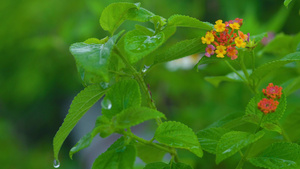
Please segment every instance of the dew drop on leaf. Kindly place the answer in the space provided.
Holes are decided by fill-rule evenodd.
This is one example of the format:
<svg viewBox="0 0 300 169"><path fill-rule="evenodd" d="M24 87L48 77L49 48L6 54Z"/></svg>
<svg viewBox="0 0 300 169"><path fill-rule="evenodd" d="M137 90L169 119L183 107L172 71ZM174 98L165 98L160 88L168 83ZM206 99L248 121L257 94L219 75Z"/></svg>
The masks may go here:
<svg viewBox="0 0 300 169"><path fill-rule="evenodd" d="M142 70L143 73L145 73L150 67L151 66L144 65L143 69Z"/></svg>
<svg viewBox="0 0 300 169"><path fill-rule="evenodd" d="M58 160L54 160L53 165L54 168L59 168L60 166L60 162Z"/></svg>
<svg viewBox="0 0 300 169"><path fill-rule="evenodd" d="M110 100L105 98L104 98L101 103L102 108L107 109L108 109L108 110L112 108L112 104Z"/></svg>

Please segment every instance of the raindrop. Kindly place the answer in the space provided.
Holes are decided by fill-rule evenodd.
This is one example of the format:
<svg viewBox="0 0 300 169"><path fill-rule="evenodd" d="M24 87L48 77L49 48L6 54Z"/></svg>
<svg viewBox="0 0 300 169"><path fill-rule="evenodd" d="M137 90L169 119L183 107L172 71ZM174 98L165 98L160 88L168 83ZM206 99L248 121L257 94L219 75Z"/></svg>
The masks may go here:
<svg viewBox="0 0 300 169"><path fill-rule="evenodd" d="M58 160L54 160L53 165L54 168L59 168L60 166L60 162Z"/></svg>
<svg viewBox="0 0 300 169"><path fill-rule="evenodd" d="M101 103L102 108L107 109L108 109L108 110L112 108L112 104L110 100L105 98L104 98Z"/></svg>
<svg viewBox="0 0 300 169"><path fill-rule="evenodd" d="M142 71L144 74L150 67L151 66L144 65L144 69L143 67Z"/></svg>

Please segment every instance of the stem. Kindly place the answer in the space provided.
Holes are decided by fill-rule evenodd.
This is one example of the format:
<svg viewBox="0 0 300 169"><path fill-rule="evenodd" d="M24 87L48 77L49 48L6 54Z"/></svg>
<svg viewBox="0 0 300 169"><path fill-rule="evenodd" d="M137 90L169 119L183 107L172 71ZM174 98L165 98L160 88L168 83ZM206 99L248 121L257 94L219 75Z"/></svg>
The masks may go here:
<svg viewBox="0 0 300 169"><path fill-rule="evenodd" d="M126 76L129 77L132 76L128 74L115 71L109 70L109 72L122 76Z"/></svg>
<svg viewBox="0 0 300 169"><path fill-rule="evenodd" d="M238 76L246 82L248 81L239 73L238 72L226 59L225 62L231 70L235 72Z"/></svg>
<svg viewBox="0 0 300 169"><path fill-rule="evenodd" d="M244 57L242 54L240 58L241 58L241 67L244 74L248 81L249 81L249 75L244 63Z"/></svg>
<svg viewBox="0 0 300 169"><path fill-rule="evenodd" d="M114 47L114 49L115 53L119 56L127 67L128 67L139 84L141 88L144 92L146 96L147 102L150 108L157 110L155 109L157 109L154 102L153 101L147 87L145 82L142 76L128 61L121 53L117 47ZM157 118L156 121L159 126L162 122L160 118Z"/></svg>
<svg viewBox="0 0 300 169"><path fill-rule="evenodd" d="M254 145L254 143L250 144L245 152L245 153L242 158L239 162L236 168L237 169L242 169L243 166L246 161L246 160ZM260 127L262 122L266 115L263 115L261 119L259 124L254 133L255 134L262 128Z"/></svg>
<svg viewBox="0 0 300 169"><path fill-rule="evenodd" d="M254 48L251 52L252 58L252 72L256 71L255 70L255 61Z"/></svg>

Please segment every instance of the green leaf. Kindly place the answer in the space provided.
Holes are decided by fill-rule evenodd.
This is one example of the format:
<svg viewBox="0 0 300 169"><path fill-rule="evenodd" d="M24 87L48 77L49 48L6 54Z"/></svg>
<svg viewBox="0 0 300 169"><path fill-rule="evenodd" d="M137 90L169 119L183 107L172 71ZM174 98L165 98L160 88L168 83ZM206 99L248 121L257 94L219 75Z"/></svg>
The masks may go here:
<svg viewBox="0 0 300 169"><path fill-rule="evenodd" d="M161 32L155 35L151 36L148 35L141 32L137 30L134 30L129 32L125 35L124 42L124 49L128 58L130 62L131 63L135 63L158 48L160 46L161 46L164 41L164 33Z"/></svg>
<svg viewBox="0 0 300 169"><path fill-rule="evenodd" d="M161 162L157 162L153 163L150 163L145 166L144 169L170 169L169 165L165 163Z"/></svg>
<svg viewBox="0 0 300 169"><path fill-rule="evenodd" d="M157 162L153 163L147 164L145 168L143 169L192 169L192 167L186 164L182 163L178 163L172 162L169 164L168 164L161 162Z"/></svg>
<svg viewBox="0 0 300 169"><path fill-rule="evenodd" d="M213 29L213 28L210 24L203 22L202 22L195 18L190 17L190 16L179 15L175 14L177 15L172 15L168 20L168 26L186 27L199 28L199 29L208 30L208 31Z"/></svg>
<svg viewBox="0 0 300 169"><path fill-rule="evenodd" d="M72 147L69 153L70 158L72 159L73 154L85 148L89 147L89 146L91 143L94 137L92 134L92 132L90 132L87 134L78 141L74 147Z"/></svg>
<svg viewBox="0 0 300 169"><path fill-rule="evenodd" d="M246 132L236 131L232 131L223 135L219 141L216 152L216 163L218 164L225 159L233 155L243 148L252 143L256 141L261 138L264 134L263 130L255 134L248 133Z"/></svg>
<svg viewBox="0 0 300 169"><path fill-rule="evenodd" d="M195 134L189 127L181 123L172 121L168 121L161 124L157 129L154 137L157 141L161 143L175 148L179 148L186 149L193 153L199 157L202 157L203 153L201 149L201 147Z"/></svg>
<svg viewBox="0 0 300 169"><path fill-rule="evenodd" d="M265 33L262 33L258 35L250 36L250 39L255 41L253 42L256 44L258 44L264 37L268 37L268 33L267 32L263 32Z"/></svg>
<svg viewBox="0 0 300 169"><path fill-rule="evenodd" d="M90 38L84 41L84 43L91 44L102 44L106 43L109 39L109 38L107 35L106 37L100 40L96 38Z"/></svg>
<svg viewBox="0 0 300 169"><path fill-rule="evenodd" d="M133 126L137 125L145 121L158 118L165 118L165 115L162 113L156 110L145 107L131 107L129 108L124 110L119 114L117 114L115 120L115 124L117 128L129 128Z"/></svg>
<svg viewBox="0 0 300 169"><path fill-rule="evenodd" d="M72 147L69 153L70 158L72 159L73 153L74 155L77 151L78 152L83 149L89 147L94 137L100 132L101 132L102 128L103 127L98 127L96 128L95 128L90 132L83 137L78 141L74 147Z"/></svg>
<svg viewBox="0 0 300 169"><path fill-rule="evenodd" d="M107 107L103 107L102 110L102 114L106 115L110 120L113 116L114 116L122 112L122 111L131 107L137 107L141 105L141 95L138 83L134 80L123 80L113 85L107 93L104 99L108 99L110 101L111 105Z"/></svg>
<svg viewBox="0 0 300 169"><path fill-rule="evenodd" d="M139 143L137 143L136 146L137 151L137 155L143 162L148 163L157 162L162 161L163 158L166 153L166 152L161 150L148 145L143 144Z"/></svg>
<svg viewBox="0 0 300 169"><path fill-rule="evenodd" d="M261 127L271 126L269 125L271 124L262 125L265 123L272 123L276 125L279 119L280 120L284 113L286 108L286 97L284 93L282 95L280 99L278 100L279 104L275 112L269 113L266 115L257 108L257 105L262 98L265 98L263 94L257 94L257 95L251 99L246 108L245 116L244 119L255 124L259 124L264 115L265 116L261 124L262 124ZM266 129L270 130L273 127L267 127Z"/></svg>
<svg viewBox="0 0 300 169"><path fill-rule="evenodd" d="M228 129L230 129L242 124L245 123L242 119L243 114L244 116L244 111L242 115L242 113L232 113L226 116L215 122L207 127L208 128L215 128L220 127Z"/></svg>
<svg viewBox="0 0 300 169"><path fill-rule="evenodd" d="M201 65L205 64L218 62L220 61L224 61L226 60L230 62L236 62L236 60L233 60L233 61L229 58L231 57L219 58L215 57L217 56L206 57L205 55L202 57L201 58L195 66L194 68L197 72L198 71L198 67ZM203 51L201 52L205 52L205 49L207 45L203 44L204 45L203 47Z"/></svg>
<svg viewBox="0 0 300 169"><path fill-rule="evenodd" d="M293 112L288 115L283 124L282 127L288 136L291 141L295 142L300 140L300 130L299 130L294 126L298 126L300 123L300 107L298 106Z"/></svg>
<svg viewBox="0 0 300 169"><path fill-rule="evenodd" d="M106 7L103 11L100 18L100 24L103 29L110 32L113 35L116 29L126 20L128 15L127 14L130 9L138 9L140 5L140 3L135 4L133 3L120 2L118 3L113 3Z"/></svg>
<svg viewBox="0 0 300 169"><path fill-rule="evenodd" d="M287 8L289 4L292 0L285 0L284 3L284 4Z"/></svg>
<svg viewBox="0 0 300 169"><path fill-rule="evenodd" d="M145 27L141 25L135 25L136 30L146 35L150 36L154 35L155 31L149 28Z"/></svg>
<svg viewBox="0 0 300 169"><path fill-rule="evenodd" d="M171 165L170 163L171 167L170 169L192 169L192 167L186 164L182 163L177 163L173 162Z"/></svg>
<svg viewBox="0 0 300 169"><path fill-rule="evenodd" d="M129 144L130 145L126 145L124 137L122 137L119 139L108 148L106 152L102 153L101 155L97 157L93 164L92 169L133 169L134 162L136 157L136 151L134 146Z"/></svg>
<svg viewBox="0 0 300 169"><path fill-rule="evenodd" d="M243 82L243 78L242 80L235 72L232 72L224 76L213 76L205 77L204 79L209 82L216 87L220 86L219 85L222 81L233 82ZM246 77L241 69L240 71L238 71L239 74L245 78L246 78ZM253 70L247 70L250 75L252 71Z"/></svg>
<svg viewBox="0 0 300 169"><path fill-rule="evenodd" d="M278 134L282 134L282 130L281 127L276 124L272 123L264 123L260 126L263 126L261 127L270 131L274 131L280 133Z"/></svg>
<svg viewBox="0 0 300 169"><path fill-rule="evenodd" d="M276 56L280 56L281 57L291 53L296 52L297 48L297 44L300 43L300 33L299 33L295 35L286 35L282 33L277 35L276 36L276 37L269 42L259 53L261 54L263 53L272 54Z"/></svg>
<svg viewBox="0 0 300 169"><path fill-rule="evenodd" d="M58 160L58 154L61 147L66 138L77 123L86 112L104 95L106 91L101 88L100 85L91 85L86 88L79 93L74 99L70 107L69 112L64 120L63 124L61 126L57 132L53 140L53 144L54 154L55 159Z"/></svg>
<svg viewBox="0 0 300 169"><path fill-rule="evenodd" d="M94 130L99 131L96 134L100 132L100 137L104 138L109 136L113 133L114 133L115 130L110 119L104 115L97 117L97 120L96 121Z"/></svg>
<svg viewBox="0 0 300 169"><path fill-rule="evenodd" d="M204 150L210 153L215 154L216 154L216 148L219 141L222 136L226 133L230 131L230 130L222 128L207 128L209 129L200 130L197 134L198 139L203 150Z"/></svg>
<svg viewBox="0 0 300 169"><path fill-rule="evenodd" d="M154 15L156 16L151 17L150 21L154 24L155 30L156 30L160 31L162 27L166 24L166 19L158 15Z"/></svg>
<svg viewBox="0 0 300 169"><path fill-rule="evenodd" d="M165 37L164 41L167 41L176 31L176 27L167 27L163 29L162 32L164 33Z"/></svg>
<svg viewBox="0 0 300 169"><path fill-rule="evenodd" d="M127 16L127 19L130 20L142 22L145 22L150 21L151 18L155 16L156 15L151 12L141 7L139 9L135 8L129 9Z"/></svg>
<svg viewBox="0 0 300 169"><path fill-rule="evenodd" d="M166 62L174 60L187 56L197 53L204 52L206 47L206 45L202 44L201 37L193 39L181 41L177 43L169 48L155 55L155 61L154 59L155 64L157 63Z"/></svg>
<svg viewBox="0 0 300 169"><path fill-rule="evenodd" d="M108 77L108 72L109 60L112 50L117 39L122 33L121 31L120 33L112 37L104 44L89 44L81 42L82 43L76 43L71 45L70 50L72 54L75 58L77 65L80 67L85 71L93 73L96 75L103 77L106 82L109 80Z"/></svg>
<svg viewBox="0 0 300 169"><path fill-rule="evenodd" d="M296 61L300 62L300 52L296 52L287 55L281 59L270 62L267 63L262 65L256 69L255 70L250 76L250 78L256 81L260 80L269 73L273 71L274 70L276 70L286 64L289 63Z"/></svg>
<svg viewBox="0 0 300 169"><path fill-rule="evenodd" d="M284 92L286 95L287 96L291 94L299 89L300 89L300 77L295 78L291 79L286 82L282 84L281 83L281 87L282 87Z"/></svg>
<svg viewBox="0 0 300 169"><path fill-rule="evenodd" d="M290 169L295 168L299 166L300 154L300 148L298 144L292 143L274 143L266 149L266 150L256 157L250 158L249 161L254 165L258 167L261 167L271 169Z"/></svg>
<svg viewBox="0 0 300 169"><path fill-rule="evenodd" d="M69 153L70 158L72 159L73 154L85 148L89 147L94 137L99 133L100 133L100 136L103 137L103 138L108 136L114 132L114 129L111 124L112 124L111 122L106 116L102 115L97 118L94 129L79 140L74 147L73 146Z"/></svg>

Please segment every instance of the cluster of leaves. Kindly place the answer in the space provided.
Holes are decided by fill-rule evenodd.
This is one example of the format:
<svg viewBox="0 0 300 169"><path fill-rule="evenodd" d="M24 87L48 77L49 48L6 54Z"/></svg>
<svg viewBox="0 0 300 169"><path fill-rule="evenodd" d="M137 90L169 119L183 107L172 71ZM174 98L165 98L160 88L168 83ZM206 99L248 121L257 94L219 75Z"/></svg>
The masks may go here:
<svg viewBox="0 0 300 169"><path fill-rule="evenodd" d="M201 43L201 37L181 41L166 49L160 51L162 44L167 43L167 39L175 33L177 27L190 27L208 31L213 29L212 25L187 16L179 15L174 15L167 19L153 13L141 7L139 3L114 3L105 8L100 19L100 24L103 29L109 32L112 36L101 39L91 38L83 42L73 44L69 49L75 58L78 70L86 88L75 97L70 107L69 113L54 138L54 157L58 161L58 153L64 141L80 119L98 100L105 96L102 101L102 115L97 118L94 129L83 137L70 151L70 158L75 153L89 146L95 136L99 135L104 138L115 132L124 135L114 143L102 154L95 161L92 168L98 169L133 168L136 156L140 157L147 164L144 169L189 169L191 166L179 162L176 149L182 149L187 150L201 158L203 154L203 150L216 155L217 164L239 152L242 154L243 149L247 148L237 168L241 168L244 162L248 161L257 167L272 168L290 168L298 166L300 154L300 147L297 143L285 142L277 142L255 154L252 150L253 146L265 137L266 133L274 131L280 134L284 134L279 122L286 108L286 95L281 97L277 111L264 118L262 113L257 109L257 102L262 98L262 94L257 94L257 87L268 73L289 63L300 60L300 51L292 53L280 59L266 63L252 70L246 69L243 57L254 51L252 48L239 51L242 55L236 60L232 61L228 58L224 59L227 64L232 63L240 66L242 70L237 71L231 66L233 72L225 76L209 77L205 79L217 86L222 81L242 82L249 86L255 95L248 104L244 115L233 114L213 124L209 127L196 133L186 125L176 121L167 121L165 115L157 110L142 76L148 72L143 67L146 63L152 66L161 63L184 57L192 54L204 52L206 45ZM158 126L151 140L145 140L132 133L130 128L148 120L156 120ZM115 33L125 20L131 20L141 22L152 22L154 29L139 25L135 25L135 29L126 32L122 30ZM200 65L222 60L223 59L202 57L195 68ZM237 129L242 125L251 125L252 122L256 127L255 131ZM171 153L172 159L168 164L160 162L166 153ZM250 37L255 43L254 48L266 34ZM287 83L286 86L297 83L300 79L296 79Z"/></svg>

